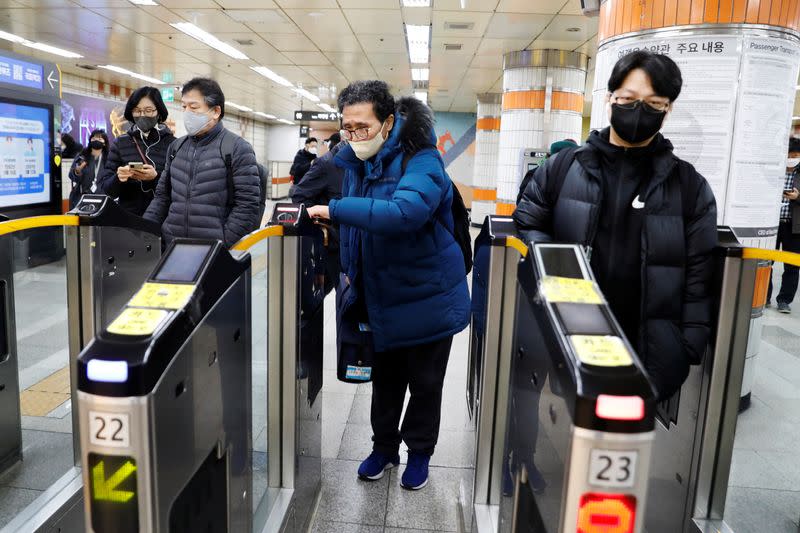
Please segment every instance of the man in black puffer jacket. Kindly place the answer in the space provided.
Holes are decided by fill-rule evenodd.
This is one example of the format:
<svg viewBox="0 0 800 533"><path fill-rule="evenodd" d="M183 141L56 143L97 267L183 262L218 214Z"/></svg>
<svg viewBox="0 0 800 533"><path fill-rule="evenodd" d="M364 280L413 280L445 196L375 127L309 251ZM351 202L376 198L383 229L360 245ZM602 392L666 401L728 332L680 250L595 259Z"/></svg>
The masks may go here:
<svg viewBox="0 0 800 533"><path fill-rule="evenodd" d="M260 190L259 177L254 151L248 142L225 129L221 121L224 115L224 96L218 84L213 79L195 78L182 87L182 101L187 137L176 140L170 148L167 165L157 187L156 196L145 213L145 218L162 224L162 232L167 243L177 236L220 240L229 248L242 237L258 227ZM230 174L223 153L225 145L231 145Z"/></svg>
<svg viewBox="0 0 800 533"><path fill-rule="evenodd" d="M690 364L699 364L708 343L711 319L712 250L716 245L716 201L707 181L688 163L673 155L671 143L658 133L683 85L679 67L668 57L641 51L624 56L614 67L608 84L611 128L592 134L584 147L563 151L542 166L526 189L513 217L526 239L536 241L576 242L591 247L591 266L601 289L630 342L636 347L662 400L674 395L687 376ZM563 157L574 158L566 167L557 161ZM556 168L565 168L562 175L556 176Z"/></svg>

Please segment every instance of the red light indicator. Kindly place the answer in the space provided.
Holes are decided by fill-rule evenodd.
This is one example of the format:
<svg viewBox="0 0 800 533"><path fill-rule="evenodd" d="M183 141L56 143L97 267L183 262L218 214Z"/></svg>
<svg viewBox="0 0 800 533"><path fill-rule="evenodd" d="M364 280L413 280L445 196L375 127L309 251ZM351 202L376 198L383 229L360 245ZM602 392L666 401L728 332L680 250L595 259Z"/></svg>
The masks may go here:
<svg viewBox="0 0 800 533"><path fill-rule="evenodd" d="M588 493L581 496L578 516L577 533L633 533L636 515L636 499L633 495Z"/></svg>
<svg viewBox="0 0 800 533"><path fill-rule="evenodd" d="M600 418L612 420L634 421L643 419L645 414L645 409L644 400L638 396L617 396L600 394L597 398L596 405L596 415Z"/></svg>

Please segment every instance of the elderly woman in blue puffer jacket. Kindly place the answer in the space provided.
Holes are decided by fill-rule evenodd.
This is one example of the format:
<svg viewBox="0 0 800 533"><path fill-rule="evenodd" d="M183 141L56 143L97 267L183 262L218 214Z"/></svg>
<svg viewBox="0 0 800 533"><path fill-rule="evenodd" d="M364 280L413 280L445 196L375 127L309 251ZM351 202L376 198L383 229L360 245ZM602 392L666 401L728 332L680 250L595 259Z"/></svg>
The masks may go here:
<svg viewBox="0 0 800 533"><path fill-rule="evenodd" d="M402 440L409 448L408 464L401 481L403 487L415 490L427 485L429 460L438 439L443 383L453 337L468 325L470 305L463 254L453 235L454 225L452 214L453 186L436 147L432 110L417 99L403 98L396 103L384 81L358 81L348 86L339 96L339 108L342 113L342 136L349 143L339 151L335 163L346 171L341 199L308 209L311 217L328 218L341 226L342 283L349 288L336 313L355 313L361 328L372 331L375 353L372 371L372 405L373 453L361 463L357 474L364 480L380 479L385 471L399 464L399 447ZM401 427L399 427L407 388L412 395Z"/></svg>

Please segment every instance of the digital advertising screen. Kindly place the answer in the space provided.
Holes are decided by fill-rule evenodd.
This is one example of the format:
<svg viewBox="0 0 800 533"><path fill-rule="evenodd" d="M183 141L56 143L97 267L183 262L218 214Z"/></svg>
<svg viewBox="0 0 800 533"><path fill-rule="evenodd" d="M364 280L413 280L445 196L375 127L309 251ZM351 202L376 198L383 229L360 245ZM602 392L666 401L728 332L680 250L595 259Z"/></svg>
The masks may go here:
<svg viewBox="0 0 800 533"><path fill-rule="evenodd" d="M16 103L0 100L0 207L14 207L46 203L50 201L51 143L53 138L51 112L49 108L37 105Z"/></svg>

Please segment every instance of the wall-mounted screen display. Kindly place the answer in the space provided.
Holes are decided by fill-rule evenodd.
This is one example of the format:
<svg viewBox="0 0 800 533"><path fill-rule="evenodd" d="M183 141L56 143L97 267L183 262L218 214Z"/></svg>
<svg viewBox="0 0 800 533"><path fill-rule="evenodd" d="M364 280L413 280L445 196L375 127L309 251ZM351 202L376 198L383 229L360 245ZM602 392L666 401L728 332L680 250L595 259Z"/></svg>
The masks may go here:
<svg viewBox="0 0 800 533"><path fill-rule="evenodd" d="M9 207L24 206L49 202L51 193L51 163L52 121L50 108L42 106L9 102L0 100L0 207Z"/></svg>

